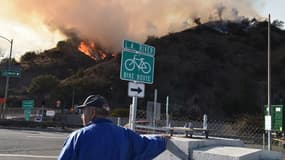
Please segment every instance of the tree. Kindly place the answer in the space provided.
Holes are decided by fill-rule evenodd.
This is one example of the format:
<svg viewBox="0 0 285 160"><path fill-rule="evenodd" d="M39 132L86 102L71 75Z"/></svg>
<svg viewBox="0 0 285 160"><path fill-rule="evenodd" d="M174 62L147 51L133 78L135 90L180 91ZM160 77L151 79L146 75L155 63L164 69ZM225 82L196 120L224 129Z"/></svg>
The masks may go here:
<svg viewBox="0 0 285 160"><path fill-rule="evenodd" d="M27 52L22 56L21 56L20 60L21 62L25 61L29 61L33 60L36 56L36 53L34 52Z"/></svg>
<svg viewBox="0 0 285 160"><path fill-rule="evenodd" d="M52 92L58 85L59 84L59 80L55 76L51 75L41 75L32 79L32 81L28 89L28 93L29 92L32 94L44 94Z"/></svg>

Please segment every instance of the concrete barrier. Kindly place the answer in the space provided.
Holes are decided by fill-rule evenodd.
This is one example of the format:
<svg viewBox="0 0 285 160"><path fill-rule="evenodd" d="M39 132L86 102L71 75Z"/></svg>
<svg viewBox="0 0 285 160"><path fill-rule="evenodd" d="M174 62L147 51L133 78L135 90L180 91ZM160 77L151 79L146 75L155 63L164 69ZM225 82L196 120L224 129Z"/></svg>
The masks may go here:
<svg viewBox="0 0 285 160"><path fill-rule="evenodd" d="M277 160L282 159L282 154L278 152L265 151L260 149L246 148L241 140L234 139L218 138L211 137L208 139L200 138L196 138L172 137L168 142L167 146L167 150L155 158L155 160L210 160Z"/></svg>
<svg viewBox="0 0 285 160"><path fill-rule="evenodd" d="M194 150L192 155L192 159L195 160L260 160L260 154L261 150L259 149L255 149L239 147L227 146L217 146L213 147L206 147L199 149Z"/></svg>

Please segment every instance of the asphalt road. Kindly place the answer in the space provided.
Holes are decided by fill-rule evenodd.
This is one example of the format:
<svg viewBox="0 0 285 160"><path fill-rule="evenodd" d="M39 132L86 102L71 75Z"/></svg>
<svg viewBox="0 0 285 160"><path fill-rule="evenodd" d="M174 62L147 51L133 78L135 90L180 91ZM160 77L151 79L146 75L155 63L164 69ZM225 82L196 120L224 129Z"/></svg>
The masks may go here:
<svg viewBox="0 0 285 160"><path fill-rule="evenodd" d="M48 131L32 130L10 129L0 129L0 160L53 160L57 159L57 157L60 151L64 141L69 134L69 133L62 132Z"/></svg>

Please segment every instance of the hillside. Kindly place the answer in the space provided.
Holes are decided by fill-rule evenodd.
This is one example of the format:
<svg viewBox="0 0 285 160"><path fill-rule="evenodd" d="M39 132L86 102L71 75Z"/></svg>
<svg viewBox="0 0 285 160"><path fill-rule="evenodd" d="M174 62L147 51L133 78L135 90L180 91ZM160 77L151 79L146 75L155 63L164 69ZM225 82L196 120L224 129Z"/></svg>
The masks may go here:
<svg viewBox="0 0 285 160"><path fill-rule="evenodd" d="M156 59L156 70L155 87L159 89L162 97L168 95L178 104L183 104L183 107L179 110L179 114L187 113L200 115L209 112L217 115L226 112L226 115L232 115L242 113L247 113L254 114L263 112L263 105L267 103L267 22L258 22L244 21L239 23L233 22L220 22L207 23L179 33L174 33L158 39L150 40L148 43L155 46L157 50ZM284 43L285 37L285 32L273 26L271 35L272 51L272 104L278 104L283 103L284 91L284 86L282 83L284 79L284 55L285 47Z"/></svg>
<svg viewBox="0 0 285 160"><path fill-rule="evenodd" d="M263 112L263 106L267 101L267 22L260 22L246 19L240 22L219 21L206 23L177 33L171 33L162 37L149 37L146 43L156 47L154 85L146 85L146 97L139 100L139 109L143 109L147 101L153 101L154 89L158 89L158 101L162 103L164 108L166 96L170 96L170 106L172 114L194 118L207 112L213 118L220 118L243 113L256 114ZM70 108L73 95L75 104L82 103L83 98L90 93L99 93L107 97L113 107L128 107L131 102L131 98L127 96L127 81L119 80L120 64L120 53L113 57L98 61L92 59L79 52L69 41L60 43L56 48L33 55L29 58L28 54L25 54L26 58L22 58L19 64L23 69L22 76L19 80L14 78L10 81L12 90L10 96L15 98L20 97L34 97L39 104L44 98L51 107L57 99L61 100L66 108ZM272 49L272 104L283 104L283 98L285 94L285 87L283 83L285 79L285 44L285 32L272 24L272 33L271 37ZM33 79L37 76L47 74L55 76L56 80L53 86L34 92L28 91ZM3 77L1 83L5 82ZM20 103L10 103L16 105Z"/></svg>

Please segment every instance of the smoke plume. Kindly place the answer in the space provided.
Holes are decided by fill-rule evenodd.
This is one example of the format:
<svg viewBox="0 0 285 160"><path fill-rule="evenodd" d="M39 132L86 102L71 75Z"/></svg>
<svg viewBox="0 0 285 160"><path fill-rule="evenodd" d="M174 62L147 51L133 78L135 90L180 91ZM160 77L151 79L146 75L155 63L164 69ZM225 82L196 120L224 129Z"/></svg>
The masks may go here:
<svg viewBox="0 0 285 160"><path fill-rule="evenodd" d="M224 19L235 20L238 16L253 17L258 17L257 13L254 9L252 0L240 0L236 1L230 0L209 0L205 1L197 0L114 0L51 0L46 1L30 0L14 0L14 7L18 17L23 20L32 20L36 17L49 25L50 29L71 30L75 31L79 37L97 42L106 48L118 52L121 48L122 39L129 39L144 42L148 36L161 36L171 32L177 32L197 24L203 23L212 20L219 20Z"/></svg>

